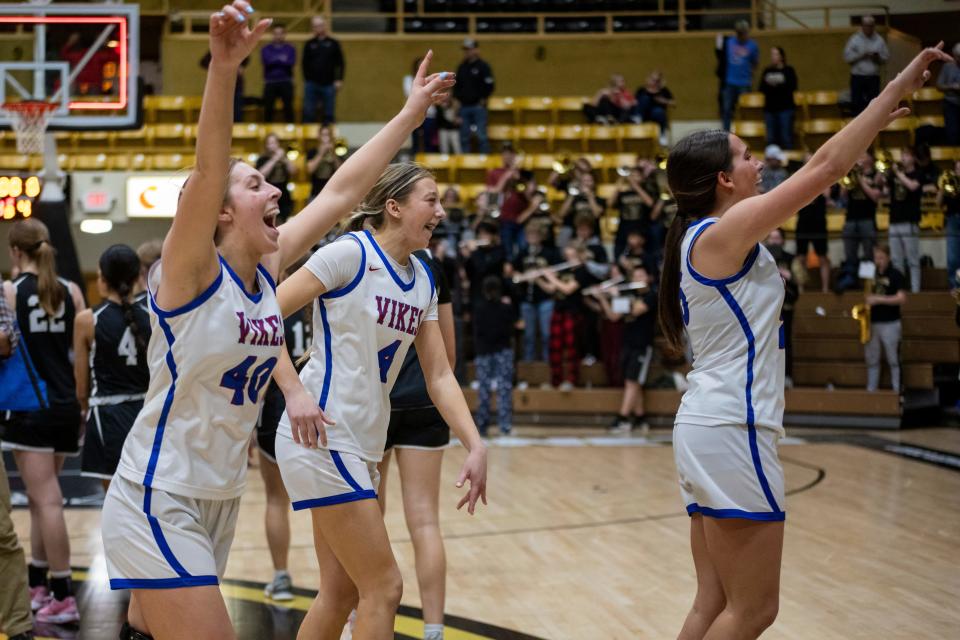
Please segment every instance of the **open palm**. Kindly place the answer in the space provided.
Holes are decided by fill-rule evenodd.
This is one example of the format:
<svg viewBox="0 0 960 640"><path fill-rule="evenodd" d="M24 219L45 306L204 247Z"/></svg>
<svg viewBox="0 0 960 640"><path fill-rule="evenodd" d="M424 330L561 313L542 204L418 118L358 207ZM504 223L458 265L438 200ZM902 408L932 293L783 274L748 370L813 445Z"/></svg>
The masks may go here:
<svg viewBox="0 0 960 640"><path fill-rule="evenodd" d="M225 5L220 11L211 15L209 29L210 50L213 62L237 66L249 55L271 23L271 19L261 19L251 30L249 16L252 11L250 4L244 0L236 0L232 3Z"/></svg>

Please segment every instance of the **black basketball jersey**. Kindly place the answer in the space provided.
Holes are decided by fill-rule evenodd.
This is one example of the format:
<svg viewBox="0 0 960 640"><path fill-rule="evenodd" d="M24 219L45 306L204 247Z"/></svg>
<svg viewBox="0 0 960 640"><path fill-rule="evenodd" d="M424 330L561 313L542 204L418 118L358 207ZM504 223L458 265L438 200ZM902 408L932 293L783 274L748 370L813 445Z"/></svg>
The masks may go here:
<svg viewBox="0 0 960 640"><path fill-rule="evenodd" d="M149 371L145 348L151 333L149 314L144 304L131 304L133 318L145 349L138 349L137 336L128 324L121 305L108 300L99 305L93 310L94 328L94 341L90 351L91 385L91 397L141 395L146 392L149 382Z"/></svg>
<svg viewBox="0 0 960 640"><path fill-rule="evenodd" d="M74 372L71 360L76 309L66 280L59 278L59 284L64 290L64 299L56 314L50 317L41 305L38 290L38 279L35 274L27 273L22 275L13 282L16 292L16 313L20 330L38 374L47 384L49 404L72 404L77 403Z"/></svg>

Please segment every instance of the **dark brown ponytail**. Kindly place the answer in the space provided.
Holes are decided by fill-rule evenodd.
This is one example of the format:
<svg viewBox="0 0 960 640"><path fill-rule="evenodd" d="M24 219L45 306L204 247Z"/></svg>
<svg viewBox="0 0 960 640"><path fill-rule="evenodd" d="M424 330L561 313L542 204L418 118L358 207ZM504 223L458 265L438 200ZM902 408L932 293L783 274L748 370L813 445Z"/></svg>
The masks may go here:
<svg viewBox="0 0 960 640"><path fill-rule="evenodd" d="M34 218L30 218L13 223L8 239L10 246L16 248L26 254L36 264L38 283L38 295L41 306L48 315L52 317L56 315L64 301L67 293L66 288L58 280L56 269L56 252L50 242L48 229L44 223Z"/></svg>
<svg viewBox="0 0 960 640"><path fill-rule="evenodd" d="M669 154L667 168L668 184L677 203L678 210L666 236L663 268L660 283L658 313L661 328L669 347L676 351L682 351L684 327L680 302L680 272L681 246L686 230L691 223L710 214L715 206L717 174L731 169L732 161L728 133L720 130L707 130L693 133L680 140Z"/></svg>
<svg viewBox="0 0 960 640"><path fill-rule="evenodd" d="M141 264L137 253L129 246L122 244L109 246L100 257L99 262L100 274L110 290L117 294L120 299L124 320L134 338L139 355L145 353L147 346L147 336L142 332L137 324L131 299L132 292L140 276Z"/></svg>

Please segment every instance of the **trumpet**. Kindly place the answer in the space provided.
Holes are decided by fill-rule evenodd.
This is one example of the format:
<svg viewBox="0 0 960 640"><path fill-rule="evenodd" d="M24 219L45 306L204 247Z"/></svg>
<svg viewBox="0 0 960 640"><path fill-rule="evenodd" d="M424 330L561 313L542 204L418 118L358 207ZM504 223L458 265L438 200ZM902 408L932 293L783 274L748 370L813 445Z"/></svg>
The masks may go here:
<svg viewBox="0 0 960 640"><path fill-rule="evenodd" d="M956 197L960 191L960 176L953 172L946 170L938 177L937 186L939 190L949 197Z"/></svg>
<svg viewBox="0 0 960 640"><path fill-rule="evenodd" d="M573 170L574 164L572 160L567 156L556 159L552 164L552 170L560 176L564 176Z"/></svg>
<svg viewBox="0 0 960 640"><path fill-rule="evenodd" d="M848 174L841 178L840 183L842 187L849 190L855 188L859 183L862 172L858 164L852 167Z"/></svg>
<svg viewBox="0 0 960 640"><path fill-rule="evenodd" d="M629 166L621 166L616 169L618 175L621 177L626 178L630 176L632 172L633 168Z"/></svg>
<svg viewBox="0 0 960 640"><path fill-rule="evenodd" d="M342 137L338 137L335 141L334 150L334 154L338 157L343 157L347 155L349 149L347 143L346 139Z"/></svg>
<svg viewBox="0 0 960 640"><path fill-rule="evenodd" d="M869 306L865 304L858 304L853 306L851 313L852 318L859 323L861 344L866 344L869 342L871 335L870 312Z"/></svg>
<svg viewBox="0 0 960 640"><path fill-rule="evenodd" d="M540 268L530 269L519 274L514 275L512 279L514 284L533 281L547 273L555 273L574 268L582 264L580 261L566 261L561 263Z"/></svg>

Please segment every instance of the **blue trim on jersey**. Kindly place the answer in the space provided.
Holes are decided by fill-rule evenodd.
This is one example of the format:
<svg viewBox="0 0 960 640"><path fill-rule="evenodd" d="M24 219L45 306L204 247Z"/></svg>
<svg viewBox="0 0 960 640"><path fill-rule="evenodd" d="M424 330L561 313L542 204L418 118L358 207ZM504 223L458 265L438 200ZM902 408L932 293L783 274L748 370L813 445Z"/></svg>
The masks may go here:
<svg viewBox="0 0 960 640"><path fill-rule="evenodd" d="M258 286L259 290L254 294L248 293L242 280L233 270L223 256L218 254L218 257L221 263L246 297L252 302L259 303L263 293L263 285Z"/></svg>
<svg viewBox="0 0 960 640"><path fill-rule="evenodd" d="M681 303L682 319L683 323L685 326L689 325L689 321L690 317L689 308L687 299L682 289L683 288L678 289L680 302Z"/></svg>
<svg viewBox="0 0 960 640"><path fill-rule="evenodd" d="M328 397L333 366L332 361L332 343L331 332L322 295L317 301L320 313L323 332L324 356L323 360L324 364L324 377L320 396L318 401L318 405L321 410L325 410Z"/></svg>
<svg viewBox="0 0 960 640"><path fill-rule="evenodd" d="M363 232L380 257L385 267L398 286L405 292L410 291L414 286L416 278L416 268L412 270L412 277L410 283L404 283L393 268L390 261L385 255L368 229Z"/></svg>
<svg viewBox="0 0 960 640"><path fill-rule="evenodd" d="M161 527L157 518L150 513L151 509L152 488L145 486L144 504L143 509L151 528L155 540L162 554L172 569L182 578L190 577L190 574L175 557L165 538Z"/></svg>
<svg viewBox="0 0 960 640"><path fill-rule="evenodd" d="M361 259L358 271L354 278L346 285L340 288L329 291L323 294L321 298L335 298L343 296L351 292L359 284L363 277L366 265L366 251L362 241L352 233L341 237L348 237L354 240L360 246L361 252Z"/></svg>
<svg viewBox="0 0 960 640"><path fill-rule="evenodd" d="M431 293L431 298L432 298L436 289L436 285L432 270L429 264L424 259L419 256L414 256L419 260L427 274L430 283Z"/></svg>
<svg viewBox="0 0 960 640"><path fill-rule="evenodd" d="M754 365L756 353L755 337L744 312L729 289L723 285L717 285L716 287L740 324L747 341L747 366L745 390L745 396L747 412L746 417L751 454L760 485L767 500L774 512L781 512L771 491L763 470L756 439L755 416L752 400L752 388L754 376Z"/></svg>
<svg viewBox="0 0 960 640"><path fill-rule="evenodd" d="M109 583L112 590L129 589L168 589L185 587L206 586L215 586L219 584L218 576L212 575L206 575L204 576L189 576L177 578L149 579L110 579Z"/></svg>
<svg viewBox="0 0 960 640"><path fill-rule="evenodd" d="M759 244L755 245L753 249L746 259L743 265L739 271L733 275L720 279L712 279L698 273L694 268L690 260L691 253L695 243L704 230L716 222L716 220L707 220L695 233L688 246L685 258L687 269L695 280L704 285L717 287L732 284L747 274L755 262L760 250Z"/></svg>
<svg viewBox="0 0 960 640"><path fill-rule="evenodd" d="M378 494L373 490L362 490L364 491L346 493L322 498L309 499L292 502L292 509L295 511L317 507L329 506L368 499L376 499Z"/></svg>
<svg viewBox="0 0 960 640"><path fill-rule="evenodd" d="M158 305L152 292L148 292L149 303L154 312L161 318L168 318L183 314L192 310L198 307L211 297L219 287L223 278L223 270L222 266L217 277L209 287L198 296L186 304L169 311L163 309Z"/></svg>
<svg viewBox="0 0 960 640"><path fill-rule="evenodd" d="M782 511L768 512L752 512L735 509L715 509L701 506L697 503L692 503L686 506L687 513L691 516L695 513L699 513L704 516L723 519L735 518L759 521L784 521L786 513Z"/></svg>
<svg viewBox="0 0 960 640"><path fill-rule="evenodd" d="M178 378L178 374L173 354L173 347L175 340L172 330L164 317L158 315L158 324L163 332L168 344L168 352L165 359L171 376L171 381L158 421L154 440L143 483L145 487L150 488L158 460L165 428L176 390L176 382Z"/></svg>
<svg viewBox="0 0 960 640"><path fill-rule="evenodd" d="M360 492L364 491L363 487L359 485L349 472L344 463L338 451L330 450L329 452L337 469L343 478L355 492Z"/></svg>
<svg viewBox="0 0 960 640"><path fill-rule="evenodd" d="M258 263L257 266L257 270L263 275L267 282L273 292L276 292L277 285L273 278L268 271L262 264Z"/></svg>

